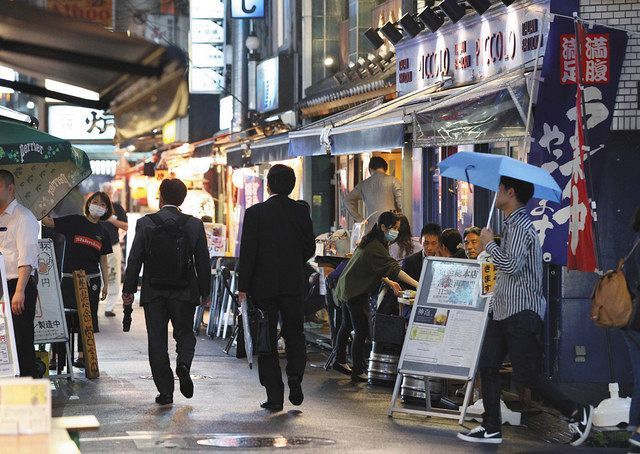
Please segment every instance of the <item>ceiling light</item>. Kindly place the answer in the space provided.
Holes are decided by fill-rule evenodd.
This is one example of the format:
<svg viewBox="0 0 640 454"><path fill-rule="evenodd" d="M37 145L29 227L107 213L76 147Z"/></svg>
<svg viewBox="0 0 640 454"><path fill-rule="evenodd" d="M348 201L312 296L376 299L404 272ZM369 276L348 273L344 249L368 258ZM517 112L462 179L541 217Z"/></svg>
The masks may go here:
<svg viewBox="0 0 640 454"><path fill-rule="evenodd" d="M406 33L413 38L419 34L423 29L422 24L416 21L413 16L409 13L407 13L399 20L399 24Z"/></svg>
<svg viewBox="0 0 640 454"><path fill-rule="evenodd" d="M481 15L483 14L490 8L491 4L490 0L467 0L467 1L470 5L477 13Z"/></svg>
<svg viewBox="0 0 640 454"><path fill-rule="evenodd" d="M417 16L426 26L431 32L435 33L444 23L444 17L440 14L436 13L432 8L427 7Z"/></svg>
<svg viewBox="0 0 640 454"><path fill-rule="evenodd" d="M444 0L440 3L439 7L449 18L453 23L457 23L461 19L463 18L466 12L464 5L460 5L457 0Z"/></svg>
<svg viewBox="0 0 640 454"><path fill-rule="evenodd" d="M381 27L380 31L392 44L396 44L403 39L403 35L396 27L393 23L389 21Z"/></svg>
<svg viewBox="0 0 640 454"><path fill-rule="evenodd" d="M377 30L378 29L370 28L364 33L365 38L367 39L374 49L377 49L381 47L384 43L383 39L380 36Z"/></svg>

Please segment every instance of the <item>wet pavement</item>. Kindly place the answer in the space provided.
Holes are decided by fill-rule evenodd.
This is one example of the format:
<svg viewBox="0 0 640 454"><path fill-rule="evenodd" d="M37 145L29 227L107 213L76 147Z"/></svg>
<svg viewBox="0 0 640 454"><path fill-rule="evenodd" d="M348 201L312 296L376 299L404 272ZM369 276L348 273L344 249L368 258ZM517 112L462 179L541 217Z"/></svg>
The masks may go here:
<svg viewBox="0 0 640 454"><path fill-rule="evenodd" d="M301 452L441 453L494 452L562 452L578 450L567 445L546 442L540 432L521 427L505 427L503 444L499 447L471 445L459 441L454 437L459 428L455 421L398 414L393 418L387 418L391 389L363 384L353 385L347 377L321 368L327 355L319 349L310 348L309 363L303 384L306 399L301 407L295 407L286 402L283 412L272 414L260 408L259 403L265 398L256 369L249 370L246 360L224 355L225 342L200 335L191 372L194 378L195 390L193 399L186 399L179 392L177 384L172 407L159 407L154 401L157 392L151 378L146 352L146 335L142 310L136 306L130 333L123 333L120 312L116 318L104 318L100 312L100 332L96 337L101 378L89 381L80 373L73 383L65 379L52 380L54 416L95 415L101 423L100 431L81 433L80 444L81 452L178 452L201 451L224 452L261 452L269 450L286 449ZM605 452L601 449L583 447L587 452ZM175 357L171 338L170 349L173 365ZM609 449L606 452L623 452Z"/></svg>

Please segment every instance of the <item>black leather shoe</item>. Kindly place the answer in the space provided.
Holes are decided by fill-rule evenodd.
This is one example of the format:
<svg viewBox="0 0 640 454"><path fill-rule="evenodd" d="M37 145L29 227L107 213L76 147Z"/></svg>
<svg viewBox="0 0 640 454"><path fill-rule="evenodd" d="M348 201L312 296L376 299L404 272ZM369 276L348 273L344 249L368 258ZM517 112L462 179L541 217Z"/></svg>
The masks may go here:
<svg viewBox="0 0 640 454"><path fill-rule="evenodd" d="M266 409L272 412L278 412L283 410L283 405L284 404L280 403L271 402L267 400L267 401L262 402L260 405L261 408Z"/></svg>
<svg viewBox="0 0 640 454"><path fill-rule="evenodd" d="M104 315L107 317L114 317L117 315L112 311L105 311Z"/></svg>
<svg viewBox="0 0 640 454"><path fill-rule="evenodd" d="M75 367L84 369L85 367L84 357L79 357L77 360L72 362L72 365Z"/></svg>
<svg viewBox="0 0 640 454"><path fill-rule="evenodd" d="M194 391L194 387L193 383L191 379L189 370L186 365L182 364L178 364L176 368L176 373L179 379L180 385L180 390L183 395L187 398L192 398Z"/></svg>
<svg viewBox="0 0 640 454"><path fill-rule="evenodd" d="M173 403L173 398L171 394L165 394L161 393L156 396L155 401L157 404L162 405L169 405Z"/></svg>
<svg viewBox="0 0 640 454"><path fill-rule="evenodd" d="M290 391L289 396L289 400L293 405L297 406L302 404L304 397L299 378L297 376L293 376L288 379L288 383Z"/></svg>

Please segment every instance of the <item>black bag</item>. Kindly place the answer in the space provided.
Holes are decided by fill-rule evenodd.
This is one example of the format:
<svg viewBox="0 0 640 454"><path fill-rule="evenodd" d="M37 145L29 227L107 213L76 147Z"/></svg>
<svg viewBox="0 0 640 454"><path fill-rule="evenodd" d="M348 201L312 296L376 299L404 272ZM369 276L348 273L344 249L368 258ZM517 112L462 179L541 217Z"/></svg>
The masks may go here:
<svg viewBox="0 0 640 454"><path fill-rule="evenodd" d="M190 242L185 227L190 216L182 215L176 220L171 219L164 221L157 213L149 216L156 226L151 233L147 249L147 256L144 263L146 276L148 276L150 284L154 289L167 290L183 289L189 286L193 267L193 256Z"/></svg>
<svg viewBox="0 0 640 454"><path fill-rule="evenodd" d="M271 355L273 350L271 345L267 313L247 300L248 307L249 323L253 345L253 355ZM246 354L242 317L240 314L237 318L237 323L239 327L237 341L236 358L245 358Z"/></svg>

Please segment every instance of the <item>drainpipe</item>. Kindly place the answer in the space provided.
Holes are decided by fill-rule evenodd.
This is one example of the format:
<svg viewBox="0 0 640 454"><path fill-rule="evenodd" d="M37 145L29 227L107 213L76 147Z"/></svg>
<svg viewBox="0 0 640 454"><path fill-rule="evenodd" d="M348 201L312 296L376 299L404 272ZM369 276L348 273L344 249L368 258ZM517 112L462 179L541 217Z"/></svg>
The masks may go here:
<svg viewBox="0 0 640 454"><path fill-rule="evenodd" d="M233 19L232 44L233 48L232 71L232 91L236 99L233 102L233 113L232 130L236 132L244 129L247 125L247 114L248 84L247 75L248 71L247 62L247 49L245 44L249 29L249 24L247 20L239 19Z"/></svg>

